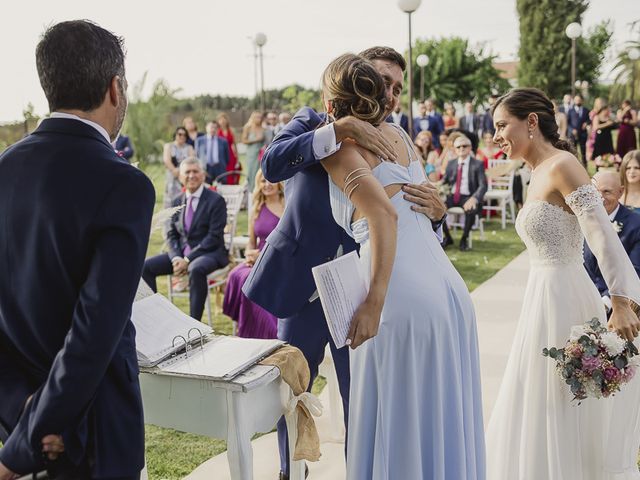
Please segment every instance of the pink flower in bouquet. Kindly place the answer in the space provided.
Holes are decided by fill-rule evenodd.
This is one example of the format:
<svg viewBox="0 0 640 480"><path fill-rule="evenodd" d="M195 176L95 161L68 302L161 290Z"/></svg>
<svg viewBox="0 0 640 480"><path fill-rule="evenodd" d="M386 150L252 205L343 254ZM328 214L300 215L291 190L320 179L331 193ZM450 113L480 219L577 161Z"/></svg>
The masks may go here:
<svg viewBox="0 0 640 480"><path fill-rule="evenodd" d="M581 358L583 354L583 348L577 343L569 343L565 348L565 355L575 358Z"/></svg>
<svg viewBox="0 0 640 480"><path fill-rule="evenodd" d="M620 381L622 377L622 375L621 371L617 369L618 368L611 366L613 367L607 367L604 371L604 375L605 379L609 382L616 382L616 383Z"/></svg>
<svg viewBox="0 0 640 480"><path fill-rule="evenodd" d="M625 383L630 381L630 380L634 378L636 369L633 366L629 366L625 368L624 373L622 376L622 379Z"/></svg>
<svg viewBox="0 0 640 480"><path fill-rule="evenodd" d="M582 358L582 370L590 375L594 370L596 370L602 366L602 363L600 357L586 357L586 356Z"/></svg>

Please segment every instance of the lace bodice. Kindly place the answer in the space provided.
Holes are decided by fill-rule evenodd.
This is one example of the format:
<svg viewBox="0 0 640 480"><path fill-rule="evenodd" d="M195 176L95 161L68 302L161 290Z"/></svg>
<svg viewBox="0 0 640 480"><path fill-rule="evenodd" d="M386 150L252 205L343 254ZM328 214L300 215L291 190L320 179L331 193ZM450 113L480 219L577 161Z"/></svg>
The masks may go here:
<svg viewBox="0 0 640 480"><path fill-rule="evenodd" d="M577 216L598 204L602 205L602 199L598 191L591 185L583 185L565 197L565 201L575 214L570 213L558 206L542 200L534 200L528 201L519 214L516 221L516 230L528 249L532 265L549 265L582 264L584 239Z"/></svg>

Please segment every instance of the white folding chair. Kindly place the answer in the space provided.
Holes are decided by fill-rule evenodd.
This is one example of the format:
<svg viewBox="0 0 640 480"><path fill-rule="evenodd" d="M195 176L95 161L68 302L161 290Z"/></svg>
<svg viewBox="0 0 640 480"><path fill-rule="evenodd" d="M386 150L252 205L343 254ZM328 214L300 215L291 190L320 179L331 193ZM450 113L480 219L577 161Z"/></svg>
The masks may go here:
<svg viewBox="0 0 640 480"><path fill-rule="evenodd" d="M496 211L501 213L501 219L502 229L506 228L507 207L509 208L510 220L511 224L515 222L515 204L513 198L513 186L515 173L514 169L509 169L507 173L502 175L487 175L488 188L484 198L485 204L483 207L486 212L486 219L489 220L491 211ZM495 167L506 167L511 164L511 160L501 160L489 159L489 171ZM495 201L495 206L491 203Z"/></svg>

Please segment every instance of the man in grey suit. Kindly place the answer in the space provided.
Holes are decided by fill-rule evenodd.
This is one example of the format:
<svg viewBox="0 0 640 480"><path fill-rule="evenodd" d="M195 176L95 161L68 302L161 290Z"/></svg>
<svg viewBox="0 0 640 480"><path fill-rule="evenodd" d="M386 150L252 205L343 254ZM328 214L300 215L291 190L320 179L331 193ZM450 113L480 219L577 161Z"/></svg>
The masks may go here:
<svg viewBox="0 0 640 480"><path fill-rule="evenodd" d="M465 130L479 136L479 131L481 128L481 120L479 116L475 113L473 104L470 102L465 102L465 113L460 119L459 127L461 130Z"/></svg>
<svg viewBox="0 0 640 480"><path fill-rule="evenodd" d="M227 139L218 136L219 124L215 121L209 121L206 126L206 135L197 138L195 144L196 155L206 175L206 182L211 184L216 177L225 173L229 158L229 149Z"/></svg>

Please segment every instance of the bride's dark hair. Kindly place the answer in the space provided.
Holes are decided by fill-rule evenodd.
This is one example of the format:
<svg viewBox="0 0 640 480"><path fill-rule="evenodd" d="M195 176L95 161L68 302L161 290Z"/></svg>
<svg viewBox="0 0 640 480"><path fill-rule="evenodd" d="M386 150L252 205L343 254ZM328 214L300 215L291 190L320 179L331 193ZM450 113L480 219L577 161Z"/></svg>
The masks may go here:
<svg viewBox="0 0 640 480"><path fill-rule="evenodd" d="M538 118L538 124L540 131L544 138L556 148L576 154L575 149L571 143L560 138L556 121L554 108L552 102L543 91L535 88L515 88L497 99L492 108L491 114L493 115L498 106L502 105L510 114L521 120L526 120L531 113L535 113Z"/></svg>
<svg viewBox="0 0 640 480"><path fill-rule="evenodd" d="M324 71L322 78L322 89L325 96L333 105L333 114L336 119L350 115L367 122L377 125L384 119L386 101L384 81L371 62L357 55L349 53L340 56L331 62Z"/></svg>

